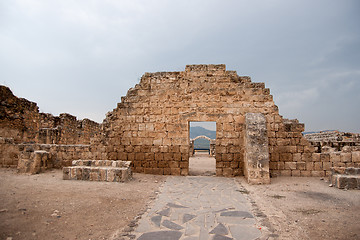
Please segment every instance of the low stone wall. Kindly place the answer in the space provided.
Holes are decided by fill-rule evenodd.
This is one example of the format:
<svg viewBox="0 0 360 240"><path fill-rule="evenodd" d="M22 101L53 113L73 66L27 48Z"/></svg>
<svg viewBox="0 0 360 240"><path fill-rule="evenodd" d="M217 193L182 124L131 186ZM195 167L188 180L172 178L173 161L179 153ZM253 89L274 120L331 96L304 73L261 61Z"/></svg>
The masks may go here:
<svg viewBox="0 0 360 240"><path fill-rule="evenodd" d="M52 164L50 165L55 168L61 168L65 166L71 166L73 160L84 159L99 159L104 158L105 154L103 149L88 145L67 145L45 144L19 144L18 147L19 154L19 158L21 163L18 168L19 172L25 172L36 173L38 172L31 171L29 167L34 161L34 157L38 151L43 151L48 153L48 162Z"/></svg>
<svg viewBox="0 0 360 240"><path fill-rule="evenodd" d="M12 138L10 138L0 137L0 167L9 167L16 168L18 164L18 159L19 151L18 146L14 143L14 139Z"/></svg>
<svg viewBox="0 0 360 240"><path fill-rule="evenodd" d="M295 153L293 157L294 161L288 161L270 162L271 176L294 176L298 177L302 176L307 177L318 177L331 176L331 167L360 167L360 151L355 152L334 152L328 153L296 154Z"/></svg>
<svg viewBox="0 0 360 240"><path fill-rule="evenodd" d="M129 182L132 178L132 172L130 167L131 161L94 160L79 160L72 162L73 166L63 168L63 180L79 180L96 181L119 182Z"/></svg>
<svg viewBox="0 0 360 240"><path fill-rule="evenodd" d="M351 168L339 167L333 167L335 168L331 168L331 174L330 179L331 185L329 186L333 186L342 189L356 189L360 190L360 168L356 168L350 167Z"/></svg>
<svg viewBox="0 0 360 240"><path fill-rule="evenodd" d="M37 174L43 172L48 169L51 169L53 166L51 156L48 151L43 151L39 151L29 152L25 151L21 152L21 153L19 157L19 162L17 168L19 173L28 173Z"/></svg>

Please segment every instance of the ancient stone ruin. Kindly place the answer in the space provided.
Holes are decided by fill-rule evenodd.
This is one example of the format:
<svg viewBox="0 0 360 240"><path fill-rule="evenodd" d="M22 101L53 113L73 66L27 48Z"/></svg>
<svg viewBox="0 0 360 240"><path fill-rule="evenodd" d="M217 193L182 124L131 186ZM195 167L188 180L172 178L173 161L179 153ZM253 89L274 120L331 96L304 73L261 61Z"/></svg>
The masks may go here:
<svg viewBox="0 0 360 240"><path fill-rule="evenodd" d="M202 135L200 136L198 136L192 139L190 139L190 146L189 155L192 156L194 155L194 150L195 152L194 145L195 141L198 139L204 139L208 140L210 144L209 145L209 155L211 156L215 156L215 139L212 139L206 136Z"/></svg>
<svg viewBox="0 0 360 240"><path fill-rule="evenodd" d="M270 176L330 176L332 167L358 168L360 164L360 157L358 149L354 148L347 152L334 152L318 151L320 147L303 137L304 125L296 120L285 119L280 115L269 89L262 83L256 83L246 76L238 76L235 71L227 71L225 65L187 65L185 71L171 72L145 73L138 84L129 90L114 110L108 113L101 125L86 119L81 121L68 114L61 114L57 117L39 112L35 103L15 97L7 87L1 87L0 149L1 153L0 165L4 167L18 167L20 171L24 169L37 169L24 171L39 171L50 166L57 168L70 166L73 160L97 160L130 161L133 172L170 175L189 175L189 158L191 154L191 140L189 136L189 122L206 121L216 122L216 139L213 143L213 150L216 160L216 175L228 177L244 175L251 184L270 183Z"/></svg>

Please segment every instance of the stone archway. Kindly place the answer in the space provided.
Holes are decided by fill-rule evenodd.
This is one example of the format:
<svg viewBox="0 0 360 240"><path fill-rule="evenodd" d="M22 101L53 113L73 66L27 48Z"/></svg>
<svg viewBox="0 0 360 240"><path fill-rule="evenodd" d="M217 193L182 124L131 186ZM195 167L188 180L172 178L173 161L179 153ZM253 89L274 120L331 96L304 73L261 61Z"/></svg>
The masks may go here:
<svg viewBox="0 0 360 240"><path fill-rule="evenodd" d="M202 136L198 136L192 139L190 139L190 149L189 153L191 157L194 153L194 144L197 139L204 139L208 140L210 144L209 155L211 156L215 156L215 144L216 140L214 139L212 139L204 135L200 135Z"/></svg>

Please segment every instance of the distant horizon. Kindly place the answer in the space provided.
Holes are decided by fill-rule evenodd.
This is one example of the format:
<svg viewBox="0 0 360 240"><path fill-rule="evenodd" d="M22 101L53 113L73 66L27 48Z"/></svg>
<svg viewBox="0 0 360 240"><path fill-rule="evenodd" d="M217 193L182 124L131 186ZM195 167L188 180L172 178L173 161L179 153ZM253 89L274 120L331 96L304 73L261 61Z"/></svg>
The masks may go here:
<svg viewBox="0 0 360 240"><path fill-rule="evenodd" d="M200 122L198 121L194 122L196 121L191 121L190 123L190 127L194 127L199 126L211 131L216 131L216 122L212 121L206 121Z"/></svg>

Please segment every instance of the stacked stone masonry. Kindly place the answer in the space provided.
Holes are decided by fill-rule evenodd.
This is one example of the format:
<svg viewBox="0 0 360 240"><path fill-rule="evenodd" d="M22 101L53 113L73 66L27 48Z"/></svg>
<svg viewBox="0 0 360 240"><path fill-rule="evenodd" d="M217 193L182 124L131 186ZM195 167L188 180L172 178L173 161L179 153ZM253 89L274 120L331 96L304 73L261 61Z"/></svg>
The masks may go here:
<svg viewBox="0 0 360 240"><path fill-rule="evenodd" d="M206 121L216 122L216 138L214 142L217 176L240 176L245 174L246 154L246 114L260 114L265 117L264 128L268 149L268 165L270 176L330 176L330 167L359 167L359 151L355 148L344 148L326 151L304 137L304 125L296 120L288 120L281 116L270 92L264 83L256 83L246 76L238 76L235 71L227 71L225 65L187 65L184 71L172 72L144 73L139 83L129 90L114 110L108 113L102 124L98 124L89 120L78 121L75 117L65 113L56 118L49 114L39 113L37 105L27 100L15 97L7 87L1 86L0 131L0 148L1 152L0 165L6 167L19 165L19 157L31 161L31 155L21 154L30 146L34 151L47 151L54 167L70 166L72 160L85 159L100 159L130 161L134 172L171 175L187 175L189 171L189 162L191 143L189 136L189 122Z"/></svg>
<svg viewBox="0 0 360 240"><path fill-rule="evenodd" d="M17 167L20 172L25 172L38 173L50 167L54 167L58 168L71 165L71 161L75 159L85 158L90 159L103 159L105 154L105 150L104 146L100 144L101 125L88 119L78 120L74 116L64 113L57 117L50 114L40 113L36 103L14 96L10 89L4 86L0 86L0 156L0 166L5 167ZM48 159L45 161L38 161L41 151L48 152L43 157ZM41 166L39 170L38 166L39 163ZM89 143L93 143L92 147ZM47 165L41 165L42 163Z"/></svg>
<svg viewBox="0 0 360 240"><path fill-rule="evenodd" d="M268 88L262 83L254 83L247 77L238 76L235 71L227 71L224 65L188 65L184 72L171 72L145 73L142 77L140 83L129 90L127 94L113 111L108 114L104 122L104 128L108 137L107 146L108 159L117 159L133 161L134 171L157 174L187 175L189 164L189 121L216 121L217 136L215 145L216 171L217 176L236 176L244 174L244 130L246 113L262 113L265 117L269 145L270 171L271 175L302 175L311 175L314 170L306 168L306 162L310 161L314 148L302 135L304 125L295 120L290 121L282 118L279 113Z"/></svg>
<svg viewBox="0 0 360 240"><path fill-rule="evenodd" d="M132 172L130 166L131 162L127 161L121 161L99 160L79 160L71 162L73 166L63 168L63 180L83 180L96 181L119 182L129 182L132 178Z"/></svg>
<svg viewBox="0 0 360 240"><path fill-rule="evenodd" d="M350 133L335 131L325 131L317 133L308 133L303 136L314 146L317 153L328 152L334 152L338 151L345 152L360 151L360 134Z"/></svg>
<svg viewBox="0 0 360 240"><path fill-rule="evenodd" d="M356 168L334 167L335 168L331 168L331 175L330 177L331 185L338 188L343 189L359 189L360 191L360 168Z"/></svg>

